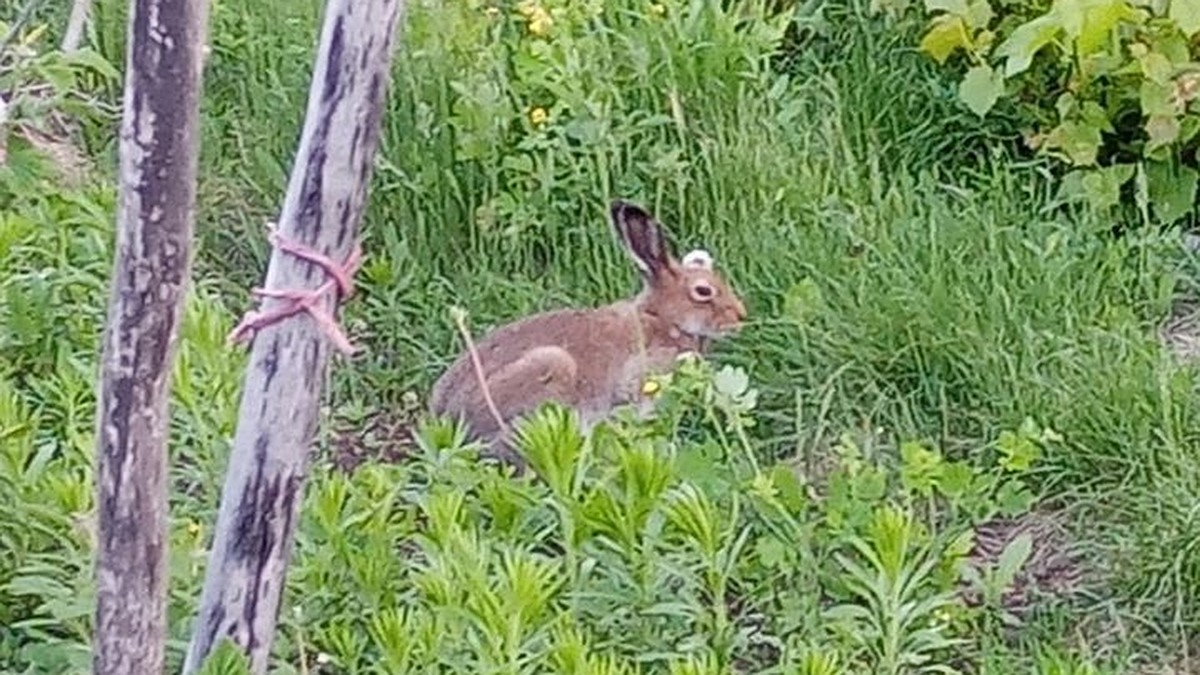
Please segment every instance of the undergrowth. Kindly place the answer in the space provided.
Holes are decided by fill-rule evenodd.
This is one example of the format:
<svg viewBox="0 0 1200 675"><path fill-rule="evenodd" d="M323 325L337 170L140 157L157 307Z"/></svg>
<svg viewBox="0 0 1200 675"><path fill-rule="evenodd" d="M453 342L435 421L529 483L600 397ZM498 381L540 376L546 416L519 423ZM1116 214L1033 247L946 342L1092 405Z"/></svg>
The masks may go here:
<svg viewBox="0 0 1200 675"><path fill-rule="evenodd" d="M1061 203L1042 163L1015 160L1002 133L964 116L954 88L914 47L924 27L917 20L881 20L859 3L627 1L541 4L549 23L528 4L411 2L364 228L369 258L343 319L364 355L336 365L272 663L279 672L862 672L1117 673L1183 665L1200 619L1194 495L1200 487L1195 372L1166 353L1154 335L1195 269L1170 230L1110 237L1114 222ZM102 170L83 186L64 183L23 136L10 129L0 186L0 543L0 671L77 672L86 666L91 607L93 395L114 222L112 105L119 90L93 59L62 80L105 102L76 139ZM236 414L243 361L224 342L267 260L263 224L278 209L303 112L320 3L215 4L205 82L198 260L172 386L170 659L177 669L189 631ZM705 245L749 304L751 322L712 357L664 383L660 415L642 424L621 418L585 439L567 412L548 408L526 427L525 449L539 477L515 478L479 463L456 429L419 415L425 390L460 348L447 308L468 307L474 332L541 308L604 302L634 291L635 276L606 229L604 205L620 195L656 211L679 246ZM123 4L100 0L91 42L109 63L122 63ZM353 429L369 416L392 417L399 433L381 440ZM344 473L338 450L348 444L363 457L385 456ZM231 652L210 664L210 672L241 672ZM60 25L49 9L33 16Z"/></svg>

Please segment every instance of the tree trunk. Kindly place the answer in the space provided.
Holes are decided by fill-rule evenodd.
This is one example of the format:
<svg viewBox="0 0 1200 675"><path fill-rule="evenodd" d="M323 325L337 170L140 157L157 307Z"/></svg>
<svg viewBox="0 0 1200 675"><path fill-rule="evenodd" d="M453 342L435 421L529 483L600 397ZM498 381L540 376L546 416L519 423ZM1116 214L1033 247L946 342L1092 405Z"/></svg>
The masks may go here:
<svg viewBox="0 0 1200 675"><path fill-rule="evenodd" d="M95 576L97 591L93 664L95 674L162 673L165 639L167 516L166 476L169 385L189 273L196 190L201 53L208 14L207 0L136 0L130 14L123 110L119 150L119 196L114 270L101 358L97 416L98 497L98 550Z"/></svg>
<svg viewBox="0 0 1200 675"><path fill-rule="evenodd" d="M238 420L201 601L183 673L196 673L208 653L223 639L228 637L248 654L255 674L266 670L307 472L308 456L315 434L330 345L319 323L300 315L261 329L253 341ZM336 260L347 259L355 245L378 140L397 26L404 14L405 0L329 0L326 6L304 124L278 226L281 235ZM322 269L276 248L269 263L264 286L268 290L317 289L326 278ZM327 294L316 302L331 313L336 310L336 295ZM280 307L281 300L265 299L264 311Z"/></svg>

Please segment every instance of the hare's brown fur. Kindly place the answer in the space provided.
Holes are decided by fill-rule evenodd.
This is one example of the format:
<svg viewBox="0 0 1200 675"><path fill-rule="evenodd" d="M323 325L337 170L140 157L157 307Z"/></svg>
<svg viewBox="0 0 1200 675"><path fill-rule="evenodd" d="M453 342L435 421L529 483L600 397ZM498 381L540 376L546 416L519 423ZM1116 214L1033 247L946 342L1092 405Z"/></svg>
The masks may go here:
<svg viewBox="0 0 1200 675"><path fill-rule="evenodd" d="M684 352L704 353L708 340L736 329L745 316L745 307L724 281L707 264L681 264L668 253L659 225L645 212L629 203L617 202L612 208L614 226L646 280L644 290L635 297L597 308L556 310L534 315L495 329L475 345L487 390L504 424L490 410L469 352L463 352L434 385L430 399L431 413L460 417L474 436L494 445L509 446L503 426L551 401L576 409L587 426L606 416L614 407L642 401L641 387L647 375L667 372ZM705 287L709 295L697 298L697 287ZM512 450L493 447L505 455Z"/></svg>

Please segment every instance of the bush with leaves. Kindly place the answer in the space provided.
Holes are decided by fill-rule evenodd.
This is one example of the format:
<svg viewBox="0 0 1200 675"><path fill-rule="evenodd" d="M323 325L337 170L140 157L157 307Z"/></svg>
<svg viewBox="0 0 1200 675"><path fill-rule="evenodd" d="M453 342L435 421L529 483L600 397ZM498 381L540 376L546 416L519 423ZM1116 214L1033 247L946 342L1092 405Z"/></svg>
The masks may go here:
<svg viewBox="0 0 1200 675"><path fill-rule="evenodd" d="M1061 199L1107 210L1120 203L1123 187L1131 192L1141 220L1172 224L1194 213L1200 165L1196 154L1200 141L1200 4L1192 0L1061 0L1033 2L1002 0L924 0L924 9L933 15L919 46L939 64L952 64L963 73L957 89L960 100L981 118L1004 105L1021 121L1027 146L1063 163L1067 170L1060 189ZM885 0L879 5L893 9L907 7L907 0Z"/></svg>

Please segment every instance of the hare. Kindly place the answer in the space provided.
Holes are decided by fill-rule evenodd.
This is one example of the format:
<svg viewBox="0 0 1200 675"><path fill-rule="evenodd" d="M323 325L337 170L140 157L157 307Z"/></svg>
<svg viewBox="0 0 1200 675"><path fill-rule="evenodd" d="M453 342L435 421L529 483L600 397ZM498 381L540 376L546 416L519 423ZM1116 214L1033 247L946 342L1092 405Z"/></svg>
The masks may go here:
<svg viewBox="0 0 1200 675"><path fill-rule="evenodd" d="M618 406L634 403L647 413L651 404L641 390L647 375L667 373L682 355L704 355L710 341L737 331L746 317L746 307L724 279L714 271L712 257L704 250L694 250L678 260L670 253L661 227L652 215L635 204L620 200L611 203L610 214L616 233L643 278L641 293L605 306L582 309L562 309L536 314L495 329L476 344L474 356L469 349L459 356L432 387L429 406L432 414L462 419L473 439L484 441L494 453L524 469L512 448L510 425L514 419L532 412L544 403L555 402L576 410L586 429L607 416Z"/></svg>

